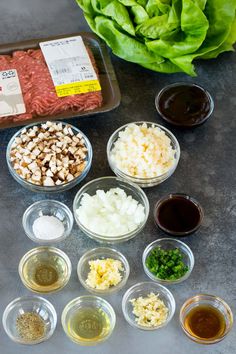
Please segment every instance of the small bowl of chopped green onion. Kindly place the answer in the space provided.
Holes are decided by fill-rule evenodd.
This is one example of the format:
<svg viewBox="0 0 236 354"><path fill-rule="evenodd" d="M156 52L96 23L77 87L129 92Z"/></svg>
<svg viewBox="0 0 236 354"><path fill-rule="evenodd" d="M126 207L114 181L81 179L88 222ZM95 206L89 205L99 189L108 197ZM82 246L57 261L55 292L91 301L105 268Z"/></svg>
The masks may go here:
<svg viewBox="0 0 236 354"><path fill-rule="evenodd" d="M176 284L181 282L187 279L190 275L193 269L194 265L194 258L193 254L191 250L186 244L181 241L175 239L169 238L162 238L164 239L159 239L153 242L147 246L143 253L143 258L142 256L144 270L148 277L154 281L163 284Z"/></svg>

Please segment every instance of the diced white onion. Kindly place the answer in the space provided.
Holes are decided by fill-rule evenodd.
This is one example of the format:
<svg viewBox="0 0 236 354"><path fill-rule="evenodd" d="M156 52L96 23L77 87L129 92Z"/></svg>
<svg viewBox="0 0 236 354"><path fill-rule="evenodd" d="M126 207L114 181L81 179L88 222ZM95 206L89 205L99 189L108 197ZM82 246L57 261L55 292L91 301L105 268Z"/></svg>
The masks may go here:
<svg viewBox="0 0 236 354"><path fill-rule="evenodd" d="M106 192L103 190L97 190L95 195L91 196L85 192L81 199L81 204L77 210L77 213L80 223L92 232L105 236L119 236L135 230L145 219L145 213L144 206L140 204L137 200L133 199L131 195L128 196L122 188L113 188Z"/></svg>

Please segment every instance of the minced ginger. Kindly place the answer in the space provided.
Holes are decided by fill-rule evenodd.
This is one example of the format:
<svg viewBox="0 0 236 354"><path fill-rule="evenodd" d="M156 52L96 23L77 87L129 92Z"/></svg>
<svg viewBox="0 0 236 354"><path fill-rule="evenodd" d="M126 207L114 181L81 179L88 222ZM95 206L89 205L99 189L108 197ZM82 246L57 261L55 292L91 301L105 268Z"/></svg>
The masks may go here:
<svg viewBox="0 0 236 354"><path fill-rule="evenodd" d="M123 266L121 261L110 258L106 258L108 259L99 259L91 261L89 261L90 271L86 280L87 285L94 289L105 290L113 286L116 286L122 280L122 276Z"/></svg>
<svg viewBox="0 0 236 354"><path fill-rule="evenodd" d="M138 325L148 327L154 327L162 325L167 319L168 313L168 309L162 300L160 299L158 293L157 295L152 292L145 297L139 297L135 299L130 300L133 306L133 313L136 317L135 321L136 321Z"/></svg>

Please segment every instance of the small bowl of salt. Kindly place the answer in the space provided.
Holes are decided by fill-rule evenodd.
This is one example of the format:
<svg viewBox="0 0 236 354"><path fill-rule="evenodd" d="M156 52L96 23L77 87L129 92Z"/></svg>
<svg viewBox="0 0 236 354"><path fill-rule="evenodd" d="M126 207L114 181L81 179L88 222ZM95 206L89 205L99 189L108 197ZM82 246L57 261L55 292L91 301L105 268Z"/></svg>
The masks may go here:
<svg viewBox="0 0 236 354"><path fill-rule="evenodd" d="M26 234L30 239L37 243L44 244L56 243L63 240L69 236L71 232L73 225L73 215L69 208L64 204L55 200L43 200L34 203L25 210L22 220L23 227Z"/></svg>

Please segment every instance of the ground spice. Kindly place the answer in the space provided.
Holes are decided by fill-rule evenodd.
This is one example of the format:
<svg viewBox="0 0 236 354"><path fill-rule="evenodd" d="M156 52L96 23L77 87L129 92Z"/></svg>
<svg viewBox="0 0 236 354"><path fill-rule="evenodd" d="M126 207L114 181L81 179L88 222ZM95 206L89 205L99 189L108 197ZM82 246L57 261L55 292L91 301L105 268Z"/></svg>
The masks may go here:
<svg viewBox="0 0 236 354"><path fill-rule="evenodd" d="M27 312L17 317L16 324L17 330L21 338L27 341L33 341L39 339L43 337L46 329L46 326L44 321L37 313L31 312Z"/></svg>

